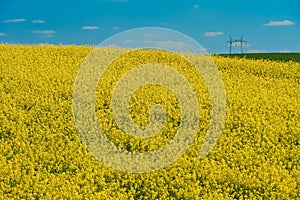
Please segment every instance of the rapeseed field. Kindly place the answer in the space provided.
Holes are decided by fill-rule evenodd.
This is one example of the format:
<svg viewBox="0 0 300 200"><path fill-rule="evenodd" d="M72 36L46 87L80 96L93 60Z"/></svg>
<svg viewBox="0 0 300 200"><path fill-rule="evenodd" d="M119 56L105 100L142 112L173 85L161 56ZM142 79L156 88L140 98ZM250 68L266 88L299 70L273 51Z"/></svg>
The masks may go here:
<svg viewBox="0 0 300 200"><path fill-rule="evenodd" d="M195 140L183 156L165 168L146 173L127 173L113 169L99 162L86 148L76 131L72 108L72 98L74 83L81 64L94 47L86 46L56 46L52 45L34 46L0 44L0 199L296 199L300 198L300 62L293 61L252 60L244 58L227 58L216 55L212 57L222 77L226 91L226 119L222 134L211 152L204 158L199 159L199 150L208 126L211 114L210 97L203 81L192 72L189 65L179 58L167 62L188 77L189 81L196 91L199 103L201 120ZM130 100L130 108L133 121L140 125L149 124L149 107L154 103L163 104L169 116L163 129L153 137L144 139L133 137L120 131L112 118L109 95L116 80L125 72L112 65L108 73L100 80L95 96L95 110L99 124L113 143L124 149L134 152L153 151L166 145L175 135L180 123L179 102L169 89L156 85L146 85L138 90ZM121 60L129 67L141 61L139 59L147 57L154 59L160 58L151 52L138 57L132 56ZM160 52L161 59L169 55ZM107 49L108 54L115 49Z"/></svg>

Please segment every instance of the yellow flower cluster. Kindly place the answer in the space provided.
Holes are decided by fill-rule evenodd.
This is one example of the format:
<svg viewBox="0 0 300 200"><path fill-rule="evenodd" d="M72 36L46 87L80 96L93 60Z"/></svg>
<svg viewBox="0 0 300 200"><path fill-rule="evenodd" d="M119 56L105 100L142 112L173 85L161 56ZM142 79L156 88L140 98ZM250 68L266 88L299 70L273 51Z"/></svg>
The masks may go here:
<svg viewBox="0 0 300 200"><path fill-rule="evenodd" d="M111 140L120 147L133 152L138 152L153 151L167 144L175 135L181 122L180 107L179 103L175 96L170 89L158 84L146 84L136 90L131 98L129 105L130 113L133 120L137 125L142 126L149 125L150 121L149 110L155 104L162 105L165 109L169 117L168 117L164 127L153 137L148 138L134 137L121 131L114 120L111 105L111 94L117 83L125 73L136 67L148 64L154 65L158 63L165 66L170 66L186 77L191 85L197 93L199 105L201 105L201 116L202 122L199 127L203 127L203 129L208 126L210 117L210 100L206 86L194 67L181 56L177 54L159 50L135 50L123 55L111 64L106 70L99 81L96 97L96 104L97 116L101 126ZM172 76L172 74L167 74L164 76ZM162 73L154 71L152 73Z"/></svg>
<svg viewBox="0 0 300 200"><path fill-rule="evenodd" d="M165 107L168 117L164 128L153 137L142 139L138 139L119 130L112 118L109 96L113 86L124 73L147 58L163 62L173 67L185 76L196 91L200 108L201 121L195 141L183 156L167 167L150 173L133 174L114 170L96 160L86 149L75 130L72 108L72 95L74 83L81 64L94 47L84 46L29 46L0 44L0 199L295 199L300 198L300 84L300 63L292 61L285 62L264 60L250 60L243 58L226 58L219 56L212 57L220 72L226 89L227 101L227 115L223 132L216 145L206 158L199 159L199 150L210 121L211 107L208 92L203 81L193 73L191 66L178 57L171 60L165 52L142 51L135 55L126 56L111 65L107 73L100 79L95 98L95 110L99 123L113 143L124 149L137 152L154 151L168 143L174 136L179 125L180 118L179 107L176 97L168 89L158 85L146 85L135 92L130 101L131 116L137 124L144 125L149 124L149 109L153 103L158 103ZM107 56L115 49L107 49Z"/></svg>

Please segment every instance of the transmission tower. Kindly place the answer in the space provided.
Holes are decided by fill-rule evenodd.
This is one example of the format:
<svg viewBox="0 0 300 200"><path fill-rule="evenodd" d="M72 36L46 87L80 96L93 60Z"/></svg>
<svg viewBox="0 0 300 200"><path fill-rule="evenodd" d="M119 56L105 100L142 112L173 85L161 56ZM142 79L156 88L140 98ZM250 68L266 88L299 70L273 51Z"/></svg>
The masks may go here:
<svg viewBox="0 0 300 200"><path fill-rule="evenodd" d="M243 40L243 36L242 35L240 39L235 39L234 41L230 35L230 40L226 42L227 46L228 46L229 43L229 54L233 53L232 52L233 47L237 45L241 46L240 47L240 53L243 53L243 45L245 45L246 41Z"/></svg>

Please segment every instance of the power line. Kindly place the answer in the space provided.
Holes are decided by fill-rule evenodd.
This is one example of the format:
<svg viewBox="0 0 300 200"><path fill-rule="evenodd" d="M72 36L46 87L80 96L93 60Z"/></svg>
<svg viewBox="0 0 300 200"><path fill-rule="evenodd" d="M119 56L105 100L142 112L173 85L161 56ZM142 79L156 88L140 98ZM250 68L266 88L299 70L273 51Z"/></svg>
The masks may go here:
<svg viewBox="0 0 300 200"><path fill-rule="evenodd" d="M239 44L240 46L240 52L243 53L243 45L245 45L246 41L243 40L243 36L242 35L240 39L235 39L234 41L230 35L230 40L226 42L227 45L227 47L229 43L229 54L233 53L232 52L233 47L233 43L234 45Z"/></svg>

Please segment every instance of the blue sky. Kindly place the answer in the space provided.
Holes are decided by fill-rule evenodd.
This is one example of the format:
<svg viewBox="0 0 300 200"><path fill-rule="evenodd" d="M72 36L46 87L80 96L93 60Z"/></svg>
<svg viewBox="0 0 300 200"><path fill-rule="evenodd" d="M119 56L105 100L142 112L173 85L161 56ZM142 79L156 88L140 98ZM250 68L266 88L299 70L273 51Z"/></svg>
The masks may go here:
<svg viewBox="0 0 300 200"><path fill-rule="evenodd" d="M231 35L233 39L239 39L242 35L246 43L245 52L300 52L300 0L230 0L226 1L222 0L87 0L83 1L59 0L46 1L36 0L20 1L14 0L0 0L0 42L7 43L36 44L44 43L57 44L96 45L113 35L126 30L143 27L163 27L178 31L191 37L201 44L210 53L228 53L226 42ZM239 48L235 47L233 52L239 52Z"/></svg>

